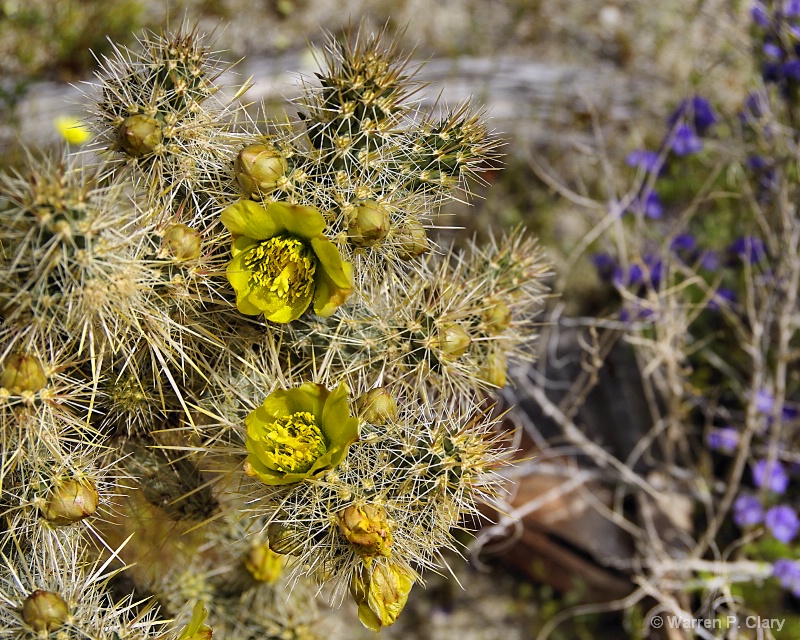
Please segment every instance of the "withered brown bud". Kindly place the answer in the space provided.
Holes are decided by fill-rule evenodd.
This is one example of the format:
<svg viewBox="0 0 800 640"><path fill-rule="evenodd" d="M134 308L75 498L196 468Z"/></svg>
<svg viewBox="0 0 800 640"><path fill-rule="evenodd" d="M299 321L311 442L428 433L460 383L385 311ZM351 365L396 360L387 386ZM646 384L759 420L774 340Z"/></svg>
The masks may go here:
<svg viewBox="0 0 800 640"><path fill-rule="evenodd" d="M22 606L22 618L27 625L37 632L50 632L56 630L65 622L69 615L69 609L65 600L58 593L42 590L36 590L25 599Z"/></svg>

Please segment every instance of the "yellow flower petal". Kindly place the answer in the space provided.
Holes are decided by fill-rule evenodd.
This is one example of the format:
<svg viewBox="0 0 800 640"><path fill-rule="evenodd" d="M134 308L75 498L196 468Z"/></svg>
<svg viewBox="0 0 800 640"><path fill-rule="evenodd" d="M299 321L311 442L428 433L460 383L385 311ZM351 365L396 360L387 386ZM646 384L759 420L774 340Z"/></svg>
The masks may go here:
<svg viewBox="0 0 800 640"><path fill-rule="evenodd" d="M71 145L81 145L85 143L90 139L92 135L89 129L83 124L82 120L74 116L58 116L54 121L55 126L60 135Z"/></svg>
<svg viewBox="0 0 800 640"><path fill-rule="evenodd" d="M232 234L244 236L258 240L262 240L273 237L284 232L285 228L280 218L269 214L267 210L251 200L243 199L225 208L221 213L221 219L223 224Z"/></svg>
<svg viewBox="0 0 800 640"><path fill-rule="evenodd" d="M326 225L323 215L314 207L295 205L283 202L272 202L267 209L269 214L280 221L290 235L308 240L321 235Z"/></svg>

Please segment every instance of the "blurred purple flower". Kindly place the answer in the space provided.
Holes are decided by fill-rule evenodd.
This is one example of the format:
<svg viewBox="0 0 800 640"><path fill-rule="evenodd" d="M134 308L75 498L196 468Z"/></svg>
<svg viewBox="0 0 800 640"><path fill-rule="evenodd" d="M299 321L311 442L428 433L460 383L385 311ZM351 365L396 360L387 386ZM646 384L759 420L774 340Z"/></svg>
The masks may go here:
<svg viewBox="0 0 800 640"><path fill-rule="evenodd" d="M626 164L631 167L644 170L649 173L657 173L661 167L661 163L660 154L654 151L638 149L631 152L626 158Z"/></svg>
<svg viewBox="0 0 800 640"><path fill-rule="evenodd" d="M770 22L769 15L766 8L762 2L756 1L751 8L751 16L754 22L760 26L764 27L768 27Z"/></svg>
<svg viewBox="0 0 800 640"><path fill-rule="evenodd" d="M785 17L789 18L800 17L800 0L785 0L783 8L783 13Z"/></svg>
<svg viewBox="0 0 800 640"><path fill-rule="evenodd" d="M720 258L718 253L712 250L704 251L700 259L700 266L704 269L711 271L715 271L719 268L720 264Z"/></svg>
<svg viewBox="0 0 800 640"><path fill-rule="evenodd" d="M763 45L762 50L765 55L770 58L777 59L781 59L783 55L783 52L779 45L770 42Z"/></svg>
<svg viewBox="0 0 800 640"><path fill-rule="evenodd" d="M663 205L659 196L656 192L651 190L637 198L631 205L631 211L635 213L643 213L647 218L654 219L658 219L662 217L663 213Z"/></svg>
<svg viewBox="0 0 800 640"><path fill-rule="evenodd" d="M693 97L682 101L668 119L667 124L671 129L681 120L685 118L697 135L702 136L706 133L708 129L716 123L718 119L707 99L698 96Z"/></svg>
<svg viewBox="0 0 800 640"><path fill-rule="evenodd" d="M782 558L775 561L773 568L773 575L780 583L783 588L789 590L795 597L800 597L800 562L786 558Z"/></svg>
<svg viewBox="0 0 800 640"><path fill-rule="evenodd" d="M610 254L604 253L597 253L592 256L592 262L594 265L600 278L605 281L611 281L617 267L617 262Z"/></svg>
<svg viewBox="0 0 800 640"><path fill-rule="evenodd" d="M712 429L707 435L706 442L710 449L727 453L732 453L737 449L739 442L739 431L732 426L718 428Z"/></svg>
<svg viewBox="0 0 800 640"><path fill-rule="evenodd" d="M765 246L762 240L751 236L744 236L735 240L728 248L728 252L735 255L751 264L762 261L766 256Z"/></svg>
<svg viewBox="0 0 800 640"><path fill-rule="evenodd" d="M676 236L670 243L670 249L674 252L678 253L691 251L695 249L697 245L697 243L693 235L688 233L684 233Z"/></svg>
<svg viewBox="0 0 800 640"><path fill-rule="evenodd" d="M783 63L782 68L782 72L785 77L791 79L796 80L800 80L800 60L793 59Z"/></svg>
<svg viewBox="0 0 800 640"><path fill-rule="evenodd" d="M767 414L771 414L774 406L774 398L770 393L762 389L757 392L755 398L755 407L760 413Z"/></svg>
<svg viewBox="0 0 800 640"><path fill-rule="evenodd" d="M768 460L763 459L756 462L752 468L752 476L754 485L759 489L764 488L778 494L784 494L789 484L789 477L783 464L777 460L773 461L771 465L769 476L767 477Z"/></svg>
<svg viewBox="0 0 800 640"><path fill-rule="evenodd" d="M759 499L755 496L747 494L740 494L733 503L733 517L734 523L741 527L751 526L761 523L763 519L763 509Z"/></svg>
<svg viewBox="0 0 800 640"><path fill-rule="evenodd" d="M700 151L703 147L703 142L692 129L686 124L682 124L677 127L674 132L670 144L672 151L678 156L683 157Z"/></svg>
<svg viewBox="0 0 800 640"><path fill-rule="evenodd" d="M771 532L774 537L781 542L788 543L795 538L800 528L800 519L794 509L785 505L779 505L771 508L764 514L764 522L766 526Z"/></svg>
<svg viewBox="0 0 800 640"><path fill-rule="evenodd" d="M712 310L718 310L723 306L727 306L737 301L736 293L731 289L720 287L715 291L713 296L708 303L708 308Z"/></svg>

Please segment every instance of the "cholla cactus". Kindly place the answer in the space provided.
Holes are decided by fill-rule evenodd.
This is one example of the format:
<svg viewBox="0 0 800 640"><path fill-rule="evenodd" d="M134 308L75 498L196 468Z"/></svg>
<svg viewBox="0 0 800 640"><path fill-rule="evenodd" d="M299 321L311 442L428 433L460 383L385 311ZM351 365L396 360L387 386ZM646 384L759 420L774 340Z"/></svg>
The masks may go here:
<svg viewBox="0 0 800 640"><path fill-rule="evenodd" d="M428 231L444 201L469 194L469 186L492 161L498 142L466 104L441 117L421 113L410 98L418 88L408 62L378 38L358 34L348 42L329 41L318 82L304 85L296 121L256 126L237 105L218 102L218 77L225 69L194 30L143 38L140 52L120 49L102 63L92 114L103 162L64 157L32 163L27 173L4 177L0 209L0 423L2 442L0 549L8 566L1 611L15 637L55 632L96 637L155 637L154 612L130 600L150 595L174 622L164 638L310 637L313 614L305 602L317 586L329 584L334 602L351 595L363 624L376 631L395 622L424 570L442 568L442 551L457 548L452 529L469 526L480 505L498 495L509 450L486 398L505 385L508 359L525 357L547 270L534 241L516 232L464 250L438 250ZM99 604L107 585L132 596L116 605ZM76 573L68 583L54 583L65 567Z"/></svg>

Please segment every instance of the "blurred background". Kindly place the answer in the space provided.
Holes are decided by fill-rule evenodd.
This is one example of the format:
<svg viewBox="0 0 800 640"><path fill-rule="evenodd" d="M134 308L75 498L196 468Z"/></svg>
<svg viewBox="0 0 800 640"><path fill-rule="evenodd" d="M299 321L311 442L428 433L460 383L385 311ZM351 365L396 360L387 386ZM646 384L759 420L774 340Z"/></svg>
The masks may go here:
<svg viewBox="0 0 800 640"><path fill-rule="evenodd" d="M323 46L326 35L385 28L411 56L410 69L422 65L417 77L427 85L417 95L423 108L452 108L471 98L504 143L502 165L485 176L485 184L476 186L472 205L448 205L442 224L453 234L486 236L491 230L524 225L542 240L553 266L558 313L572 318L596 313L609 295L588 258L570 259L597 222L585 205L614 200L614 191L629 188L631 173L617 174L629 151L658 144L666 117L685 96L712 95L718 109L733 111L746 94L751 73L748 4L731 0L669 0L662 2L583 0L197 0L164 3L156 0L0 0L0 166L15 167L26 154L64 144L65 121L84 118L96 63L116 45L135 47L135 35L145 29L177 28L184 21L211 35L221 58L239 63L221 80L232 96L247 78L255 85L242 99L270 115L279 115L315 70L314 48ZM600 565L596 558L630 554L631 541L585 505L585 497L563 489L566 477L551 454L552 475L540 472L515 487L515 504L532 504L514 543L490 543L469 565L453 557L452 568L460 583L431 575L426 591L416 590L398 623L382 633L388 638L521 640L535 637L555 614L574 604L624 599L632 588L627 576ZM630 364L623 354L615 354L617 378L602 382L587 405L594 417L579 422L588 433L621 448L621 457L649 427L633 399L613 395ZM624 638L628 612L605 615L595 607L590 615L576 616L547 635L553 639ZM352 621L353 611L326 613L331 639L374 637ZM547 433L546 419L524 403L524 384L507 391L507 401L524 405L509 421L540 420L538 432ZM608 488L583 482L601 502ZM630 427L621 438L607 430L619 428L621 419ZM562 369L566 381L581 371ZM678 499L669 511L680 518Z"/></svg>

